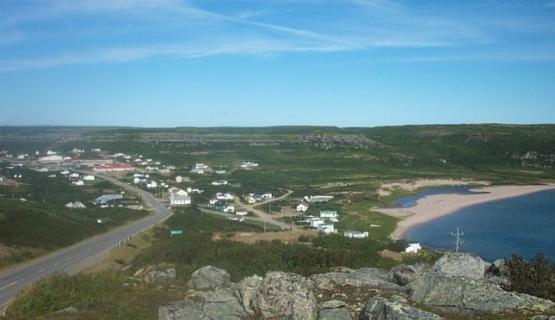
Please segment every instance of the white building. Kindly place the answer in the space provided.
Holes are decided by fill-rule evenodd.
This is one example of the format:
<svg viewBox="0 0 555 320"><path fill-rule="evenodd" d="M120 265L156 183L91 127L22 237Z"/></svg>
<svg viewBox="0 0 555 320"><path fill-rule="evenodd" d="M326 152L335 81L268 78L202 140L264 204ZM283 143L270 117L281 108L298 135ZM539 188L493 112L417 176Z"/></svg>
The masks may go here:
<svg viewBox="0 0 555 320"><path fill-rule="evenodd" d="M219 181L214 181L211 183L213 186L217 186L228 185L228 181L226 180L217 180Z"/></svg>
<svg viewBox="0 0 555 320"><path fill-rule="evenodd" d="M406 253L413 253L415 254L419 252L422 248L420 244L421 243L410 243L406 249L405 250Z"/></svg>
<svg viewBox="0 0 555 320"><path fill-rule="evenodd" d="M234 196L232 194L228 193L217 193L216 196L217 199L220 200L224 200L228 201L229 200L233 200L234 198Z"/></svg>
<svg viewBox="0 0 555 320"><path fill-rule="evenodd" d="M75 185L78 186L83 186L84 184L83 180L79 180L71 183Z"/></svg>
<svg viewBox="0 0 555 320"><path fill-rule="evenodd" d="M86 175L88 176L84 176L83 179L85 181L93 181L95 180L95 176L91 175Z"/></svg>
<svg viewBox="0 0 555 320"><path fill-rule="evenodd" d="M191 198L188 194L188 193L180 189L179 191L175 193L171 192L169 197L170 201L170 206L178 206L187 205L191 204Z"/></svg>
<svg viewBox="0 0 555 320"><path fill-rule="evenodd" d="M191 172L196 174L200 174L211 173L213 170L207 165L203 163L196 163L192 169Z"/></svg>
<svg viewBox="0 0 555 320"><path fill-rule="evenodd" d="M59 155L47 155L49 156L42 157L38 159L40 161L38 162L47 163L58 163L63 161L63 157Z"/></svg>
<svg viewBox="0 0 555 320"><path fill-rule="evenodd" d="M148 188L151 189L156 188L158 187L158 183L156 181L152 181L146 184L147 189Z"/></svg>
<svg viewBox="0 0 555 320"><path fill-rule="evenodd" d="M240 166L240 168L246 169L255 168L259 166L259 164L251 161L241 161Z"/></svg>
<svg viewBox="0 0 555 320"><path fill-rule="evenodd" d="M308 205L304 204L305 203L301 203L297 205L296 210L298 212L306 212L308 209L309 208Z"/></svg>
<svg viewBox="0 0 555 320"><path fill-rule="evenodd" d="M189 178L187 177L180 176L176 176L175 181L176 179L176 183L181 183L190 181L189 180Z"/></svg>
<svg viewBox="0 0 555 320"><path fill-rule="evenodd" d="M333 224L323 224L318 226L318 230L323 233L330 234L330 233L334 233L336 232L335 228Z"/></svg>
<svg viewBox="0 0 555 320"><path fill-rule="evenodd" d="M65 204L66 209L67 208L78 209L83 209L87 207L82 203L78 201L74 201L76 202L70 202Z"/></svg>
<svg viewBox="0 0 555 320"><path fill-rule="evenodd" d="M325 223L322 219L318 218L310 218L309 221L310 226L317 229L322 225L326 224Z"/></svg>
<svg viewBox="0 0 555 320"><path fill-rule="evenodd" d="M344 232L344 236L348 238L355 238L359 239L366 238L370 235L369 234L367 231L351 230L347 230L345 231Z"/></svg>
<svg viewBox="0 0 555 320"><path fill-rule="evenodd" d="M229 205L227 206L223 209L224 214L225 213L234 213L235 209L234 206Z"/></svg>
<svg viewBox="0 0 555 320"><path fill-rule="evenodd" d="M239 210L234 213L239 216L244 216L248 215L248 211L246 210Z"/></svg>
<svg viewBox="0 0 555 320"><path fill-rule="evenodd" d="M333 199L333 196L328 196L316 195L314 196L305 196L305 200L309 203L313 203L326 202L331 201L329 200Z"/></svg>
<svg viewBox="0 0 555 320"><path fill-rule="evenodd" d="M329 218L327 219L334 218L338 219L338 215L337 211L320 211L320 218Z"/></svg>

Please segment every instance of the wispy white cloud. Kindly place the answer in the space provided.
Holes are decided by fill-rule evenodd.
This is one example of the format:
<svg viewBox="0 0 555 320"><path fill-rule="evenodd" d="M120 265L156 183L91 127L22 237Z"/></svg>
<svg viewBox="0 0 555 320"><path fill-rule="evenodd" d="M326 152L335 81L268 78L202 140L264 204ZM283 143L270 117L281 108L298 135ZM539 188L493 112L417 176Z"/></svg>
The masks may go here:
<svg viewBox="0 0 555 320"><path fill-rule="evenodd" d="M470 5L457 12L457 7L446 7L439 5L415 5L410 2L382 0L270 0L266 2L252 1L253 7L240 7L234 13L210 10L189 0L45 0L25 2L24 10L6 10L0 14L0 45L8 47L23 41L32 42L34 38L48 39L64 48L56 51L55 47L37 56L20 57L0 54L0 71L51 67L92 63L118 63L158 57L196 58L221 54L258 54L298 52L337 52L387 48L428 48L471 47L500 42L499 30L527 30L532 33L554 29L553 23L542 19L527 18L524 24L519 16L498 16L479 12L498 9L488 2ZM324 5L341 6L341 13L330 12L321 17L311 12L309 7L320 8ZM68 44L67 39L96 33L93 44L85 45L86 41ZM72 27L55 25L62 21ZM44 31L36 26L51 26ZM478 12L472 17L466 16L470 12ZM109 33L110 29L125 30Z"/></svg>

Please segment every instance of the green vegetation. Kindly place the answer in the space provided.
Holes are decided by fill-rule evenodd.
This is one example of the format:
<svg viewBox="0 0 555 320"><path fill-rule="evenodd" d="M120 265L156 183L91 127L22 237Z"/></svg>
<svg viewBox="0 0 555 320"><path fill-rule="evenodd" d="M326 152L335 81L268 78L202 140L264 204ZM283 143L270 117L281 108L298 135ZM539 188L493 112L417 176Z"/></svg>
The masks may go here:
<svg viewBox="0 0 555 320"><path fill-rule="evenodd" d="M183 294L181 290L172 289L168 284L146 284L130 280L126 273L110 271L88 275L64 276L57 276L38 283L17 299L9 309L6 319L10 320L45 319L52 319L59 320L66 319L93 320L99 319L124 320L132 319L139 320L149 320L157 318L158 308L161 304L181 298ZM76 313L57 314L53 312L73 306L77 309Z"/></svg>
<svg viewBox="0 0 555 320"><path fill-rule="evenodd" d="M507 289L548 299L555 301L555 264L546 259L543 254L538 254L535 258L528 262L518 255L514 255L507 261L507 265L509 273L509 277L511 284Z"/></svg>
<svg viewBox="0 0 555 320"><path fill-rule="evenodd" d="M0 259L0 267L2 267L31 258L41 253L57 249L74 243L96 234L102 233L116 226L121 225L131 220L137 219L146 215L146 211L139 211L120 208L92 209L69 209L48 204L32 202L23 202L16 200L0 198L0 242L14 249L15 253L7 257ZM101 219L103 223L97 223L97 219Z"/></svg>
<svg viewBox="0 0 555 320"><path fill-rule="evenodd" d="M136 267L161 263L169 263L177 265L180 275L189 275L195 270L206 265L213 265L224 269L230 272L235 280L254 274L263 274L271 270L279 270L295 272L300 274L307 275L328 271L332 267L338 266L359 267L367 266L386 267L392 266L394 262L379 255L379 251L385 249L393 249L393 244L389 241L380 241L367 239L359 240L347 239L341 236L321 236L312 240L312 246L296 244L285 244L279 241L269 242L263 242L253 245L227 240L212 240L213 232L224 233L234 231L261 231L261 228L206 215L202 216L195 208L189 208L171 217L167 223L168 227L157 230L153 245L135 260ZM183 236L170 238L168 229L181 229L185 231Z"/></svg>

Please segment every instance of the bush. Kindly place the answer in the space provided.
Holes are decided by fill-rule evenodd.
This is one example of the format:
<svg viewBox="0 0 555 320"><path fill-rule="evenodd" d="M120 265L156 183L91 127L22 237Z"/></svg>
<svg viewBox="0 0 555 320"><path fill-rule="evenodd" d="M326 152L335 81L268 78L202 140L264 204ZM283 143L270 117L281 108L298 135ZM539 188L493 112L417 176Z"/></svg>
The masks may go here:
<svg viewBox="0 0 555 320"><path fill-rule="evenodd" d="M506 262L509 269L509 277L511 281L511 285L508 289L555 301L555 264L552 264L543 254L539 254L529 262L525 260L519 255L514 255Z"/></svg>

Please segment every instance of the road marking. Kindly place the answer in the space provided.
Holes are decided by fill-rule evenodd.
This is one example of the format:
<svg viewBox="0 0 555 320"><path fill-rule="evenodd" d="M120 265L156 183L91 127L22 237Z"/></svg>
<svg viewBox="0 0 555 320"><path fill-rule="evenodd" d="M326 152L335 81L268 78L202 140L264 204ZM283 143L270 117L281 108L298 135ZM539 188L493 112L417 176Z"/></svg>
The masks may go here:
<svg viewBox="0 0 555 320"><path fill-rule="evenodd" d="M6 289L7 288L13 286L18 283L18 281L14 281L2 287L0 287L0 290Z"/></svg>

